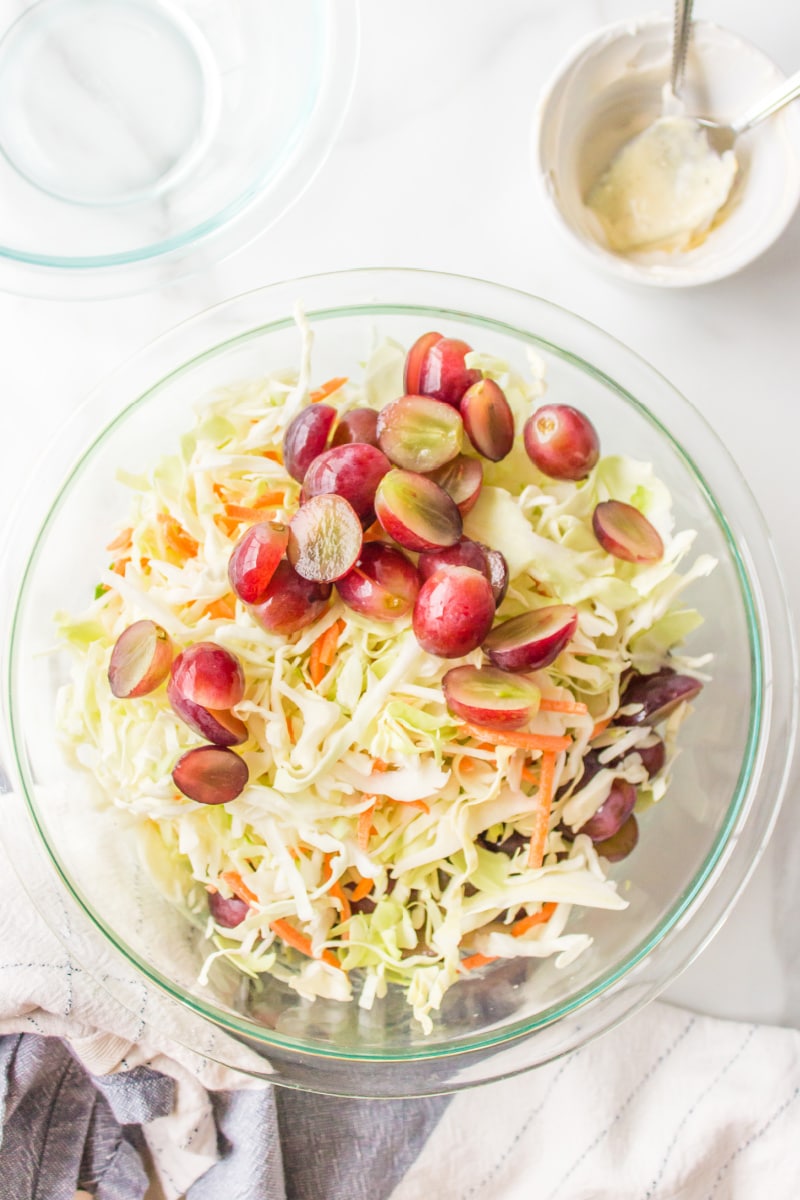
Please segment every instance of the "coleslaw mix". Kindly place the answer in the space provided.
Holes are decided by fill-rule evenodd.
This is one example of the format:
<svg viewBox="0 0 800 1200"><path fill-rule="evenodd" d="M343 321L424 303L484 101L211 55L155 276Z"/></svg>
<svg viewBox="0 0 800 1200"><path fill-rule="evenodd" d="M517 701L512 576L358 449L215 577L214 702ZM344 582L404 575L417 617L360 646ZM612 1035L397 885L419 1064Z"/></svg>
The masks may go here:
<svg viewBox="0 0 800 1200"><path fill-rule="evenodd" d="M464 534L503 552L511 573L503 618L555 602L577 606L578 632L553 665L532 675L546 699L583 702L588 713L538 712L530 732L570 738L554 763L554 797L542 865L532 868L516 834L530 836L537 817L537 753L478 741L445 706L441 679L454 664L482 662L480 649L460 660L442 660L419 647L408 619L380 623L347 608L337 596L316 622L289 638L265 631L230 593L227 567L232 548L258 510L287 522L298 506L300 486L283 470L280 450L285 427L310 396L312 332L300 317L303 346L300 368L232 385L200 404L195 426L149 475L118 474L132 494L128 525L111 544L116 557L84 614L56 618L71 655L71 681L59 693L58 726L72 760L94 775L108 800L134 815L144 862L163 893L204 925L214 945L200 977L220 955L251 976L270 971L305 998L324 997L370 1007L392 984L401 987L426 1033L446 991L471 966L496 958L553 956L563 968L589 947L590 936L568 930L572 906L619 910L627 907L590 839L579 830L606 800L613 780L622 776L638 787L638 809L660 800L667 790L685 703L671 715L665 727L666 766L650 780L635 747L653 736L649 727L600 729L619 709L621 682L630 668L650 673L667 663L696 673L706 660L679 656L676 649L702 618L682 601L685 588L715 566L705 554L684 567L696 534L674 530L670 495L649 464L616 455L602 457L585 481L549 480L530 463L519 438L504 461L484 464L484 488L464 523ZM238 655L246 676L246 695L233 711L247 724L249 739L240 749L251 780L238 799L223 805L199 805L177 791L170 774L178 757L201 740L176 716L162 688L135 700L114 699L107 678L110 650L126 626L148 617L165 628L179 650L194 641L212 641ZM631 503L647 516L665 540L662 561L641 567L602 551L591 529L594 506L609 497ZM360 382L347 381L325 400L342 412L357 406L379 407L402 394L403 347L385 340L370 354ZM466 362L501 384L520 427L545 389L543 364L533 352L525 379L495 357L472 351ZM234 929L216 925L207 908L211 890L248 899L248 915ZM337 620L340 629L334 661L316 686L309 672L310 650ZM623 764L605 765L581 788L579 782L590 740L603 765L627 750Z"/></svg>

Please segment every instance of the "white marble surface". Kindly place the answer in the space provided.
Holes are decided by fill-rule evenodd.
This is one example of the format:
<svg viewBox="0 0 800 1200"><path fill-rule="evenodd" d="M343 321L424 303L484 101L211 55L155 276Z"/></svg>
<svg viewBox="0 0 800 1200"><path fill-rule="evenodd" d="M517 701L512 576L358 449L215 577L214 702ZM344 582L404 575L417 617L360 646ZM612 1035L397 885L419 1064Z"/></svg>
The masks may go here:
<svg viewBox="0 0 800 1200"><path fill-rule="evenodd" d="M603 23L643 13L637 0L435 0L368 0L363 6L363 51L353 104L335 149L315 181L291 211L253 245L214 271L146 296L92 303L47 302L0 295L0 511L4 511L32 469L38 450L82 396L123 359L177 321L238 291L290 276L362 265L418 266L477 275L539 294L592 320L634 348L670 378L714 424L742 469L769 523L795 612L800 613L800 557L790 485L798 474L800 346L800 215L767 255L735 278L700 289L668 292L635 288L594 273L554 236L533 192L528 151L531 114L541 85L573 43ZM800 841L797 782L784 807L776 836L722 932L667 995L709 1013L800 1025ZM800 66L800 5L752 5L743 0L704 0L700 13L750 37L788 73Z"/></svg>

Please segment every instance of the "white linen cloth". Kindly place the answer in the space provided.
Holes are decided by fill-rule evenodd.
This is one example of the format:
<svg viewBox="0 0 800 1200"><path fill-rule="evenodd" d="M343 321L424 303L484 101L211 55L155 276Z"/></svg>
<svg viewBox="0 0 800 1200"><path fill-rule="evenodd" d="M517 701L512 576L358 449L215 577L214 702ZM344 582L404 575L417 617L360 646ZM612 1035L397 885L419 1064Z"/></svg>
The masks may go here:
<svg viewBox="0 0 800 1200"><path fill-rule="evenodd" d="M743 1024L696 1015L656 1002L617 1029L570 1056L523 1075L455 1095L390 1200L484 1200L762 1200L796 1200L800 1194L800 1139L794 1135L800 1111L800 1033L793 1030ZM194 1051L168 1038L169 1006L144 993L140 979L115 956L91 964L92 975L75 964L34 908L23 901L0 836L0 1033L37 1033L64 1038L92 1074L108 1074L146 1065L177 1080L176 1109L144 1126L145 1136L166 1200L175 1200L218 1159L217 1134L208 1090L265 1087L251 1077L213 1062L222 1034L199 1021ZM118 988L128 988L129 1002L122 1004L94 981L112 971ZM16 801L5 795L0 806L0 835L6 822L25 818ZM259 1061L247 1049L226 1039L225 1054L236 1053L243 1072ZM370 1121L370 1102L365 1102L364 1121ZM61 888L53 877L54 904Z"/></svg>
<svg viewBox="0 0 800 1200"><path fill-rule="evenodd" d="M609 1034L561 1060L521 1076L457 1095L390 1200L427 1200L437 1192L451 1200L796 1200L800 1195L800 1033L793 1030L708 1018L657 1001Z"/></svg>

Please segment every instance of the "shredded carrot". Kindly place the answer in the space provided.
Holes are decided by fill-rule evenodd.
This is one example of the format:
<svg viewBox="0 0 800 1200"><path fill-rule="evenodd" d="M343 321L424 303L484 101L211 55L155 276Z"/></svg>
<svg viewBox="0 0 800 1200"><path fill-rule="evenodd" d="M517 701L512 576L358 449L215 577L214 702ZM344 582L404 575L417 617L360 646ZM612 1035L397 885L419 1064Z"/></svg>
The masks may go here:
<svg viewBox="0 0 800 1200"><path fill-rule="evenodd" d="M266 509L282 506L285 500L285 493L273 491L266 493L250 505L241 505L233 503L225 503L224 507L226 517L240 523L245 521L256 522L263 520Z"/></svg>
<svg viewBox="0 0 800 1200"><path fill-rule="evenodd" d="M348 382L348 377L336 377L327 381L317 389L310 392L310 399L312 403L317 403L325 399L337 391Z"/></svg>
<svg viewBox="0 0 800 1200"><path fill-rule="evenodd" d="M513 923L511 927L511 934L515 937L521 937L531 928L548 922L555 911L557 904L554 902L548 902L544 904L539 912L525 917Z"/></svg>
<svg viewBox="0 0 800 1200"><path fill-rule="evenodd" d="M521 777L528 782L535 784L537 787L539 784L539 775L524 767L521 770Z"/></svg>
<svg viewBox="0 0 800 1200"><path fill-rule="evenodd" d="M384 773L390 769L388 765L380 758L373 760L373 764L372 768L375 773Z"/></svg>
<svg viewBox="0 0 800 1200"><path fill-rule="evenodd" d="M282 506L286 499L286 494L284 490L279 489L265 492L258 497L253 503L254 509L261 509Z"/></svg>
<svg viewBox="0 0 800 1200"><path fill-rule="evenodd" d="M222 873L220 877L222 881L226 883L235 896L249 905L258 904L258 898L244 882L238 872L234 871L227 871Z"/></svg>
<svg viewBox="0 0 800 1200"><path fill-rule="evenodd" d="M373 828L373 818L375 810L375 803L373 802L371 806L360 813L358 821L357 838L358 845L361 850L366 851L368 847L369 841Z"/></svg>
<svg viewBox="0 0 800 1200"><path fill-rule="evenodd" d="M362 539L364 543L377 540L383 540L386 536L385 532L379 522L376 520L364 533Z"/></svg>
<svg viewBox="0 0 800 1200"><path fill-rule="evenodd" d="M213 519L215 524L228 539L232 538L238 530L239 526L238 520L227 517L220 514L216 514Z"/></svg>
<svg viewBox="0 0 800 1200"><path fill-rule="evenodd" d="M462 971L471 971L497 961L497 956L488 956L478 953L462 959L459 965Z"/></svg>
<svg viewBox="0 0 800 1200"><path fill-rule="evenodd" d="M130 527L122 530L105 548L109 551L122 550L126 550L130 548L131 544L131 538L133 530Z"/></svg>
<svg viewBox="0 0 800 1200"><path fill-rule="evenodd" d="M283 462L282 454L278 450L268 449L261 452L262 456L275 462L282 464Z"/></svg>
<svg viewBox="0 0 800 1200"><path fill-rule="evenodd" d="M336 659L336 649L339 638L345 627L345 621L341 618L336 621L321 635L320 660L322 664L328 667L332 666Z"/></svg>
<svg viewBox="0 0 800 1200"><path fill-rule="evenodd" d="M167 547L180 556L188 558L193 558L198 554L199 544L180 524L174 517L167 513L158 513L158 519L164 528L164 534Z"/></svg>
<svg viewBox="0 0 800 1200"><path fill-rule="evenodd" d="M317 957L313 953L311 940L291 925L286 919L280 918L270 923L270 929L288 945L311 958ZM330 950L323 950L321 956L322 960L338 969L342 969L338 960Z"/></svg>
<svg viewBox="0 0 800 1200"><path fill-rule="evenodd" d="M205 885L205 890L210 894L218 894L218 888L212 884Z"/></svg>
<svg viewBox="0 0 800 1200"><path fill-rule="evenodd" d="M234 619L236 615L235 598L232 592L227 594L208 604L203 611L202 615L214 619Z"/></svg>
<svg viewBox="0 0 800 1200"><path fill-rule="evenodd" d="M111 570L121 576L125 576L125 569L131 558L126 556L117 560L111 564Z"/></svg>
<svg viewBox="0 0 800 1200"><path fill-rule="evenodd" d="M365 898L372 890L374 886L374 880L369 877L362 877L351 893L351 901L357 902Z"/></svg>
<svg viewBox="0 0 800 1200"><path fill-rule="evenodd" d="M552 805L555 765L555 753L543 753L541 760L539 790L533 831L531 837L528 858L528 867L538 869L542 865L549 828L549 818Z"/></svg>
<svg viewBox="0 0 800 1200"><path fill-rule="evenodd" d="M342 922L349 920L352 914L351 911L350 903L342 887L341 881L338 880L328 888L328 893L331 897L339 902ZM331 854L326 852L323 862L323 880L327 881L330 877L332 873L331 862ZM346 940L347 936L346 930L341 936Z"/></svg>
<svg viewBox="0 0 800 1200"><path fill-rule="evenodd" d="M336 647L341 632L344 628L344 623L340 618L320 635L312 645L309 660L309 673L315 688L321 682L330 666L334 664Z"/></svg>
<svg viewBox="0 0 800 1200"><path fill-rule="evenodd" d="M593 740L601 734L608 727L611 722L612 718L609 717L597 722L592 729L589 741Z"/></svg>
<svg viewBox="0 0 800 1200"><path fill-rule="evenodd" d="M426 801L419 799L401 802L405 807L419 809L426 813L430 813L430 808Z"/></svg>
<svg viewBox="0 0 800 1200"><path fill-rule="evenodd" d="M585 715L589 712L585 703L572 701L542 698L539 705L539 711L546 712Z"/></svg>
<svg viewBox="0 0 800 1200"><path fill-rule="evenodd" d="M500 731L468 723L463 726L464 732L481 741L489 740L494 746L502 745L547 753L556 753L569 748L572 743L570 738L536 734L517 731Z"/></svg>

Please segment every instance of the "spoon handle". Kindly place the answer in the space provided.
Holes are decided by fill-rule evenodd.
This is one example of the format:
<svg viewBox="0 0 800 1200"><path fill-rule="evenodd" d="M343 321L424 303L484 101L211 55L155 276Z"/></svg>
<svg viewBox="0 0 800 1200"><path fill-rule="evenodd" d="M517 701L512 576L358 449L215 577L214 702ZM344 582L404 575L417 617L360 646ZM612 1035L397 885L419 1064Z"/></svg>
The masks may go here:
<svg viewBox="0 0 800 1200"><path fill-rule="evenodd" d="M747 110L732 126L737 136L756 125L782 108L800 96L800 71L797 71Z"/></svg>
<svg viewBox="0 0 800 1200"><path fill-rule="evenodd" d="M670 83L672 94L677 97L682 83L688 44L690 36L693 0L675 0L671 72Z"/></svg>

